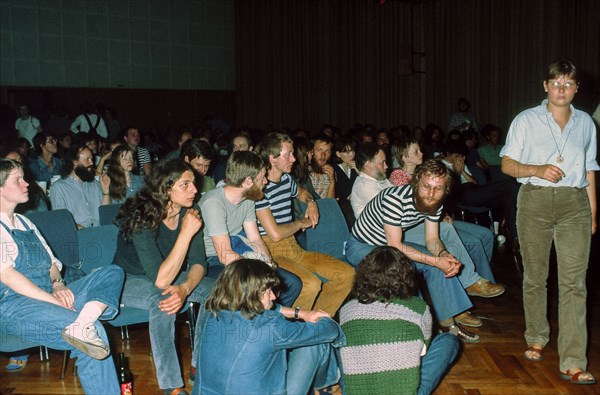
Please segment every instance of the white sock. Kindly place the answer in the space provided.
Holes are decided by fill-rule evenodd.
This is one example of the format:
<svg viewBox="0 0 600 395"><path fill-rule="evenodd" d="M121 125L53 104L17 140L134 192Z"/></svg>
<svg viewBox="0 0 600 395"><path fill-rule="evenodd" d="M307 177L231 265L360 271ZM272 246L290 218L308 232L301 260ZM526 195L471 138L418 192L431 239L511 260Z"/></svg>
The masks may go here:
<svg viewBox="0 0 600 395"><path fill-rule="evenodd" d="M80 339L85 340L86 334L85 329L90 326L93 326L97 320L106 308L106 305L98 301L92 301L85 304L75 321L66 328L68 333L73 337Z"/></svg>

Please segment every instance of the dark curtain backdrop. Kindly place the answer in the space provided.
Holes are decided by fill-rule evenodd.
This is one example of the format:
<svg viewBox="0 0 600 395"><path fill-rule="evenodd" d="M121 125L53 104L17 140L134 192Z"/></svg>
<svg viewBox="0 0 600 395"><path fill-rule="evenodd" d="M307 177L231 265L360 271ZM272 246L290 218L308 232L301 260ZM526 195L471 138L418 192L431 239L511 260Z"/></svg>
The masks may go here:
<svg viewBox="0 0 600 395"><path fill-rule="evenodd" d="M402 124L411 126L434 122L446 128L450 114L455 111L457 97L469 97L480 125L491 121L506 129L519 110L538 104L544 98L541 84L544 66L556 57L569 57L579 67L582 84L577 97L578 106L590 109L600 89L600 0L462 0L386 1L383 5L373 0L238 0L236 4L236 66L237 70L236 103L237 123L259 128L303 127L316 132L323 123L331 123L345 130L355 123L371 123L378 127L390 127Z"/></svg>

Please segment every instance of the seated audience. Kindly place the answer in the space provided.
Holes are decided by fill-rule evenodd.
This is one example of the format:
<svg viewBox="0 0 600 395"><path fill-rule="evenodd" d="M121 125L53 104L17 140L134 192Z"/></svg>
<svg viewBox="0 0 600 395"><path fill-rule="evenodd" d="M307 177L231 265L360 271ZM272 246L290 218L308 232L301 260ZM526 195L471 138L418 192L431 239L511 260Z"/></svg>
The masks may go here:
<svg viewBox="0 0 600 395"><path fill-rule="evenodd" d="M48 132L40 132L34 136L33 140L34 146L38 154L37 158L30 163L29 168L35 177L35 181L46 182L47 187L50 187L53 176L58 176L61 174L62 166L62 160L55 156L58 153L57 140L53 134Z"/></svg>
<svg viewBox="0 0 600 395"><path fill-rule="evenodd" d="M298 185L306 189L315 200L319 200L320 196L315 192L310 176L310 165L313 155L313 147L312 143L308 138L300 137L293 138L293 141L295 162L293 164L291 175ZM294 197L293 201L294 219L303 218L307 209L307 204Z"/></svg>
<svg viewBox="0 0 600 395"><path fill-rule="evenodd" d="M227 266L219 277L207 302L207 317L201 345L201 351L197 364L200 368L200 377L195 383L192 394L307 394L315 388L322 388L337 383L341 377L333 346L344 345L344 335L336 322L332 320L326 312L284 307L273 305L280 282L275 272L265 262L248 259L239 259Z"/></svg>
<svg viewBox="0 0 600 395"><path fill-rule="evenodd" d="M253 148L252 142L248 134L244 133L239 133L235 135L234 136L232 140L232 150L233 152L240 151L253 151L254 146Z"/></svg>
<svg viewBox="0 0 600 395"><path fill-rule="evenodd" d="M504 145L499 142L503 131L498 127L492 124L486 124L481 131L482 136L484 139L484 144L479 147L478 150L479 155L486 165L491 166L501 166L501 160L500 153Z"/></svg>
<svg viewBox="0 0 600 395"><path fill-rule="evenodd" d="M344 374L345 394L431 394L459 352L459 341L449 333L442 333L432 338L432 318L428 305L417 296L418 288L416 271L408 258L394 247L378 247L368 254L358 266L352 291L352 299L340 309L340 322L348 343L340 351Z"/></svg>
<svg viewBox="0 0 600 395"><path fill-rule="evenodd" d="M189 129L185 128L181 128L177 133L177 148L167 153L163 159L165 161L175 159L180 157L181 148L184 143L193 138L192 133Z"/></svg>
<svg viewBox="0 0 600 395"><path fill-rule="evenodd" d="M490 228L481 226L467 222L454 220L446 213L444 216L444 222L440 223L441 229L449 226L453 226L465 247L475 266L477 272L483 278L495 283L495 279L491 269L490 264L492 258L494 243L494 234ZM420 150L418 142L413 139L407 139L397 144L394 149L400 168L394 170L390 176L390 180L394 186L402 186L410 183L416 167L423 163L423 155ZM467 293L471 296L487 297L490 296L474 287L472 288L467 288ZM425 225L421 223L408 232L421 232ZM461 322L461 318L454 318L458 321Z"/></svg>
<svg viewBox="0 0 600 395"><path fill-rule="evenodd" d="M122 203L128 198L133 196L140 189L144 186L145 182L143 177L132 173L134 165L134 160L133 158L134 152L128 145L118 145L112 152L109 162L108 169L106 174L110 177L109 193L112 203Z"/></svg>
<svg viewBox="0 0 600 395"><path fill-rule="evenodd" d="M333 145L330 138L325 135L318 135L313 141L313 153L310 168L309 176L315 191L320 198L335 198L335 173L333 167L328 163L331 157Z"/></svg>
<svg viewBox="0 0 600 395"><path fill-rule="evenodd" d="M317 252L309 252L302 249L294 238L295 232L318 225L319 215L317 204L308 192L297 184L289 174L295 159L293 153L294 148L292 141L288 136L278 133L271 133L265 137L258 147L258 152L266 166L268 182L264 193L265 197L256 203L256 215L259 221L259 231L274 259L283 268L299 276L303 280L302 293L296 302L298 306L308 309L318 309L326 311L333 316L343 302L350 291L354 270L347 264L333 257ZM292 200L295 197L306 203L308 207L304 216L295 220L292 217ZM329 280L324 284L316 274Z"/></svg>
<svg viewBox="0 0 600 395"><path fill-rule="evenodd" d="M441 154L444 141L445 134L441 127L432 123L426 124L425 130L423 136L423 144L422 146L425 159L432 159Z"/></svg>
<svg viewBox="0 0 600 395"><path fill-rule="evenodd" d="M452 172L457 181L452 197L455 203L466 206L481 207L485 207L493 209L503 209L509 234L514 246L518 242L516 226L516 201L518 190L515 179L507 179L480 185L465 165L466 147L459 142L448 142L444 148L445 154L441 159L445 166Z"/></svg>
<svg viewBox="0 0 600 395"><path fill-rule="evenodd" d="M202 139L195 138L185 142L182 146L180 154L180 158L191 166L195 172L196 180L196 187L198 190L197 201L205 193L216 188L214 180L207 174L214 156L214 152L209 143Z"/></svg>
<svg viewBox="0 0 600 395"><path fill-rule="evenodd" d="M201 198L200 205L206 226L204 236L208 268L208 277L217 278L220 272L233 261L241 257L252 257L262 260L275 268L285 287L280 296L281 303L286 306L291 306L301 293L302 283L298 277L282 268L278 268L260 235L256 221L255 206L255 201L262 199L264 195L262 191L266 184L265 169L263 162L257 154L247 151L239 151L233 153L228 160L225 185L209 191Z"/></svg>
<svg viewBox="0 0 600 395"><path fill-rule="evenodd" d="M354 183L358 175L355 159L355 145L352 139L346 137L337 139L334 143L334 148L336 159L336 165L334 166L336 182L335 183L335 195L349 227L353 225L355 219L350 201L350 197Z"/></svg>
<svg viewBox="0 0 600 395"><path fill-rule="evenodd" d="M205 278L206 266L201 219L197 210L192 209L197 190L194 185L194 176L191 166L179 160L172 160L157 165L147 183L134 197L126 200L115 220L120 226L114 263L124 269L126 276L121 302L125 306L147 310L150 314L149 327L150 341L159 387L167 394L186 394L182 377L175 342L175 316L188 300L199 303L202 315L203 306L213 285L213 279ZM196 330L192 360L195 360L202 329L200 318Z"/></svg>
<svg viewBox="0 0 600 395"><path fill-rule="evenodd" d="M432 301L442 330L451 332L465 341L478 342L480 337L467 331L453 318L473 306L463 289L471 287L470 291L489 297L499 296L504 292L504 288L485 279L475 272L473 263L455 230L449 226L442 228L441 238L439 221L442 213L443 201L451 186L451 178L447 169L437 160L429 160L418 167L411 184L401 187L392 187L384 189L373 198L358 217L345 248L345 255L351 264L356 265L372 250L377 246L388 245L398 248L414 262L418 271L424 274ZM481 326L481 320L470 314L462 314L457 318L471 326ZM422 230L415 232L412 228L423 222L425 224Z"/></svg>
<svg viewBox="0 0 600 395"><path fill-rule="evenodd" d="M350 198L351 205L355 218L357 218L369 202L379 191L393 186L386 177L387 166L385 152L379 147L372 143L367 143L358 145L355 157L356 164L359 174L352 187Z"/></svg>
<svg viewBox="0 0 600 395"><path fill-rule="evenodd" d="M22 156L19 152L13 150L8 152L3 157L6 159L12 159L22 164L25 181L29 184L28 189L29 198L27 202L17 204L14 212L21 214L26 214L27 212L48 211L49 209L49 200L47 194L48 184L45 189L41 188L36 181L34 176L27 165L27 159Z"/></svg>
<svg viewBox="0 0 600 395"><path fill-rule="evenodd" d="M50 189L50 198L52 209L66 209L70 211L76 223L79 228L99 226L99 206L111 203L109 192L110 178L106 175L101 175L99 182L95 177L96 172L92 157L92 152L85 146L75 146L65 153L62 171L62 178L54 183Z"/></svg>
<svg viewBox="0 0 600 395"><path fill-rule="evenodd" d="M0 264L0 303L2 332L21 337L25 340L37 342L41 345L60 350L69 350L76 361L80 382L85 392L91 394L119 394L120 390L113 359L109 357L110 351L106 334L98 319L113 319L118 312L120 295L124 277L122 269L113 265L99 269L67 286L61 276L62 263L54 255L33 223L23 216L14 212L15 206L28 200L27 185L23 178L23 169L21 163L3 158L0 162L0 212L1 254L3 258Z"/></svg>
<svg viewBox="0 0 600 395"><path fill-rule="evenodd" d="M136 161L134 169L134 173L146 177L151 174L152 166L152 158L149 151L145 148L140 146L140 134L139 130L133 127L128 127L123 135L123 140L131 149L135 151L135 155L134 158Z"/></svg>

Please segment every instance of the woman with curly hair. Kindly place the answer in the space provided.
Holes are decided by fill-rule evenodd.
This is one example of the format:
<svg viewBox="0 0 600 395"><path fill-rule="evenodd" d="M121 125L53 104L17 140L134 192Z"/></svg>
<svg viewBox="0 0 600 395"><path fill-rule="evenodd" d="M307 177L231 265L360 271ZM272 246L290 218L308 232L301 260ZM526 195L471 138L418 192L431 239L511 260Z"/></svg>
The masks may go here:
<svg viewBox="0 0 600 395"><path fill-rule="evenodd" d="M112 203L123 203L128 198L134 195L137 191L143 187L145 182L143 177L132 173L134 165L134 157L135 151L126 145L119 145L113 150L109 160L107 174L111 180L109 191Z"/></svg>
<svg viewBox="0 0 600 395"><path fill-rule="evenodd" d="M174 339L174 329L176 314L188 300L200 303L201 310L213 284L211 279L205 278L206 266L201 217L198 211L192 208L197 189L194 184L194 174L190 165L178 159L156 165L147 183L135 196L125 201L116 219L120 229L114 263L122 267L127 274L121 301L125 306L148 310L150 314L149 327L151 346L159 385L165 394L186 394L183 382ZM196 325L196 342L201 338L202 325ZM193 352L193 362L198 349L195 345Z"/></svg>
<svg viewBox="0 0 600 395"><path fill-rule="evenodd" d="M427 303L417 296L416 270L408 258L394 247L384 246L376 248L358 265L352 291L353 298L340 309L340 323L347 339L347 346L341 349L346 394L431 394L458 353L459 345L456 337L448 333L439 334L431 342L432 328L432 317Z"/></svg>

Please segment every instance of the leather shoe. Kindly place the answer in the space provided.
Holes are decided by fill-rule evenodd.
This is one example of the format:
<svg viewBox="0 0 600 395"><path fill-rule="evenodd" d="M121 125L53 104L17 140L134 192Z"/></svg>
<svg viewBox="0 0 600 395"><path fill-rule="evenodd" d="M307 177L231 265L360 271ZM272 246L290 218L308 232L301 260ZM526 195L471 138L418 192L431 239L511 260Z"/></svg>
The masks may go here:
<svg viewBox="0 0 600 395"><path fill-rule="evenodd" d="M455 322L457 322L465 326L474 327L480 327L482 326L482 322L479 318L468 311L465 311L454 318Z"/></svg>
<svg viewBox="0 0 600 395"><path fill-rule="evenodd" d="M455 323L452 325L447 327L443 326L440 326L440 332L447 332L452 334L456 336L456 337L464 342L473 343L479 343L480 339L479 335L472 333L468 331L459 323Z"/></svg>
<svg viewBox="0 0 600 395"><path fill-rule="evenodd" d="M477 282L470 286L466 290L468 295L486 298L491 298L496 297L501 295L505 292L505 288L501 285L492 283L488 280L481 277Z"/></svg>

